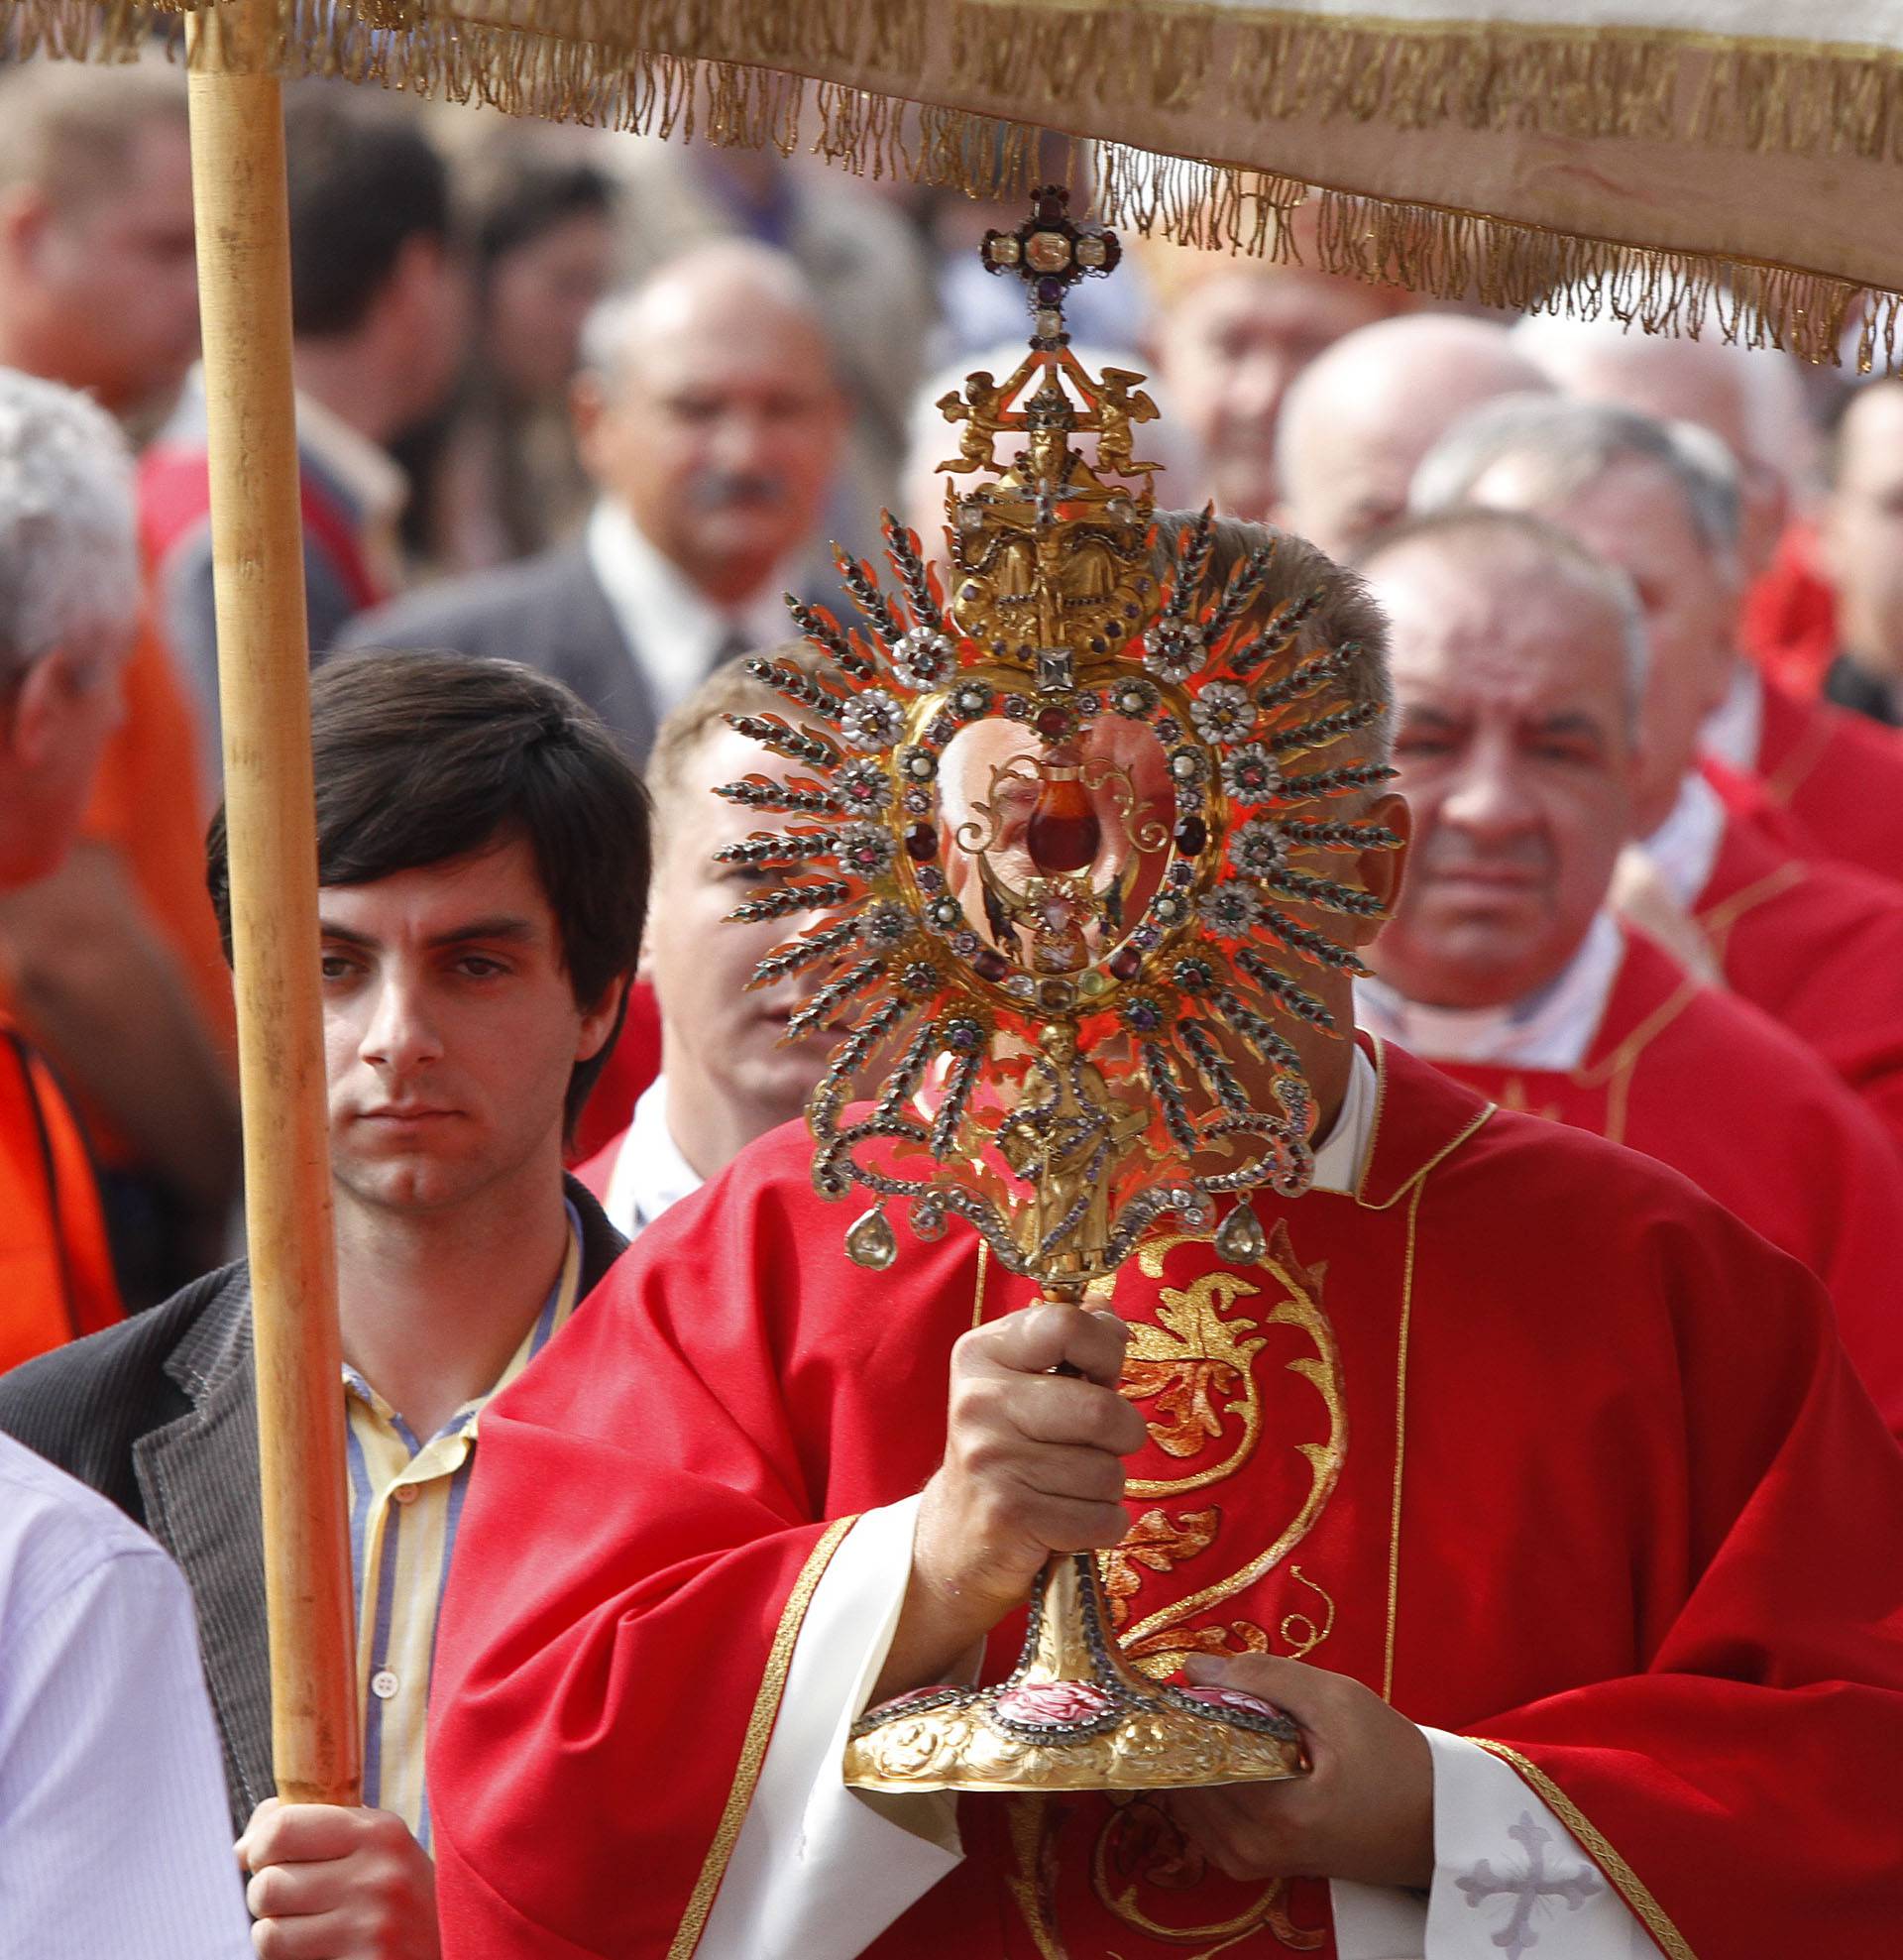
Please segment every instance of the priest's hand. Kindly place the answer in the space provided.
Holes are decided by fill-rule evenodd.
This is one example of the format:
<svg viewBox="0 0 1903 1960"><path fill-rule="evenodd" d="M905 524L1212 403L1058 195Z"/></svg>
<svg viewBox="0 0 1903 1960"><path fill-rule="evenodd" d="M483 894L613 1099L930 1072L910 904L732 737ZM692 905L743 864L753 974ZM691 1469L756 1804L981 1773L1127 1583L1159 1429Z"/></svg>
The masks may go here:
<svg viewBox="0 0 1903 1960"><path fill-rule="evenodd" d="M1192 1657L1183 1670L1193 1684L1236 1688L1278 1705L1300 1726L1312 1772L1300 1780L1172 1791L1165 1801L1178 1825L1227 1876L1244 1881L1305 1876L1414 1889L1430 1885L1434 1868L1432 1756L1424 1734L1372 1690L1347 1676L1278 1657L1251 1656L1228 1659Z"/></svg>
<svg viewBox="0 0 1903 1960"><path fill-rule="evenodd" d="M1126 1534L1123 1457L1144 1445L1144 1419L1116 1389L1129 1332L1117 1316L1046 1304L1026 1309L963 1334L953 1351L946 1457L925 1490L914 1539L912 1572L904 1609L874 1699L948 1677L978 1641L1023 1601L1031 1582L1051 1554L1114 1547ZM1052 1373L1062 1364L1076 1375Z"/></svg>
<svg viewBox="0 0 1903 1960"><path fill-rule="evenodd" d="M258 1805L235 1848L242 1869L250 1873L246 1901L255 1918L253 1941L261 1960L440 1960L433 1864L397 1815L376 1808L281 1802L275 1796Z"/></svg>

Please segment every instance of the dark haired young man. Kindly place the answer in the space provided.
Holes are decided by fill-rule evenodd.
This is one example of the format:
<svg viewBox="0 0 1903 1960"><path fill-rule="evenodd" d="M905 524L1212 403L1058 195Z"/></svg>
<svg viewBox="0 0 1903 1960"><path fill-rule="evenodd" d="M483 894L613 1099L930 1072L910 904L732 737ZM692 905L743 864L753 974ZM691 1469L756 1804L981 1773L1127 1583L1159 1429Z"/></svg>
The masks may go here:
<svg viewBox="0 0 1903 1960"><path fill-rule="evenodd" d="M393 596L404 576L398 529L410 487L391 448L444 405L462 360L470 314L467 271L458 249L448 170L412 119L349 101L321 88L293 91L285 115L294 370L309 632L313 654L326 653L351 617ZM207 728L216 731L218 713L203 402L194 391L141 463L141 517L148 561L154 566L165 632L197 690Z"/></svg>
<svg viewBox="0 0 1903 1960"><path fill-rule="evenodd" d="M558 684L510 663L390 653L333 663L313 685L326 1034L350 1490L365 1734L364 1808L278 1807L274 1799L248 1271L242 1262L197 1282L152 1313L0 1381L0 1426L115 1500L173 1553L191 1584L233 1803L263 1951L318 1960L406 1960L437 1952L423 1736L436 1619L487 1399L523 1369L623 1247L591 1198L562 1172L563 1137L615 1036L643 922L649 851L645 796L602 724ZM229 931L222 818L208 843L210 889Z"/></svg>

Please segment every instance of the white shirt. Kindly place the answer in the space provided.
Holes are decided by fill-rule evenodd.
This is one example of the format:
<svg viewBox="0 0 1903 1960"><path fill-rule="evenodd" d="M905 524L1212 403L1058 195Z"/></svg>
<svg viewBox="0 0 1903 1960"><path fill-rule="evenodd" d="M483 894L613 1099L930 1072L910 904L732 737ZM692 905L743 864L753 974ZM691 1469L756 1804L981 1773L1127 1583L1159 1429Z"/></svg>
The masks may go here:
<svg viewBox="0 0 1903 1960"><path fill-rule="evenodd" d="M735 634L756 651L797 638L785 607L778 578L767 580L757 598L732 611L718 607L642 534L623 504L606 497L597 503L585 527L584 548L624 637L652 692L657 720L684 701L712 670L724 645Z"/></svg>
<svg viewBox="0 0 1903 1960"><path fill-rule="evenodd" d="M1755 773L1762 735L1764 691L1760 674L1747 660L1740 659L1735 664L1734 678L1723 702L1707 717L1700 730L1700 745L1702 751L1740 774Z"/></svg>
<svg viewBox="0 0 1903 1960"><path fill-rule="evenodd" d="M671 1206L700 1188L703 1181L681 1152L668 1126L666 1077L659 1075L638 1098L628 1127L616 1154L607 1185L603 1208L613 1225L630 1239Z"/></svg>
<svg viewBox="0 0 1903 1960"><path fill-rule="evenodd" d="M253 1952L241 1882L233 1855L224 1780L186 1584L162 1550L115 1507L8 1438L0 1437L0 1960L54 1960L54 1956L124 1956L126 1960L244 1960Z"/></svg>
<svg viewBox="0 0 1903 1960"><path fill-rule="evenodd" d="M847 1789L840 1771L849 1728L867 1703L895 1632L909 1577L918 1496L863 1514L840 1542L808 1603L754 1793L696 1952L698 1960L850 1960L958 1864L962 1854L953 1792L896 1796ZM1465 1739L1425 1728L1433 1764L1436 1870L1427 1900L1394 1889L1332 1884L1338 1960L1499 1960L1529 1872L1572 1887L1576 1905L1537 1899L1539 1960L1657 1960L1651 1940L1555 1815L1505 1762ZM1342 1111L1316 1154L1314 1188L1342 1193L1355 1188L1372 1136L1379 1095L1374 1068L1358 1049Z"/></svg>
<svg viewBox="0 0 1903 1960"><path fill-rule="evenodd" d="M1563 1071L1579 1068L1592 1046L1623 958L1623 939L1611 915L1603 911L1595 917L1574 956L1558 977L1526 998L1504 1006L1474 1009L1441 1008L1408 999L1381 980L1362 980L1355 982L1356 1019L1369 1030L1426 1060Z"/></svg>
<svg viewBox="0 0 1903 1960"><path fill-rule="evenodd" d="M1722 800L1702 775L1694 771L1687 774L1671 813L1640 847L1682 909L1690 912L1710 879L1728 821Z"/></svg>

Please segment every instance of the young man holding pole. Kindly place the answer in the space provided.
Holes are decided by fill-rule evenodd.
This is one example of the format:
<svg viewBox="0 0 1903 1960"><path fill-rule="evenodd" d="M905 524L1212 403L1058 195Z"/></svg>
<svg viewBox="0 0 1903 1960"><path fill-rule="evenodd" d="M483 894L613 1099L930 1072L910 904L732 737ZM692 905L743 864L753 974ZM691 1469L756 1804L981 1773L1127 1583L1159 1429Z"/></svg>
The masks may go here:
<svg viewBox="0 0 1903 1960"><path fill-rule="evenodd" d="M623 1244L561 1164L564 1134L613 1039L639 941L649 861L645 797L603 726L558 684L508 663L395 654L338 662L315 681L313 719L330 1145L344 1359L338 1410L345 1422L364 1758L362 1805L277 1804L274 1788L249 1272L243 1263L206 1278L125 1328L0 1383L0 1425L116 1500L173 1552L190 1580L262 1950L335 1960L436 1953L424 1730L434 1630L486 1401L544 1345ZM228 919L223 824L208 847L213 896Z"/></svg>

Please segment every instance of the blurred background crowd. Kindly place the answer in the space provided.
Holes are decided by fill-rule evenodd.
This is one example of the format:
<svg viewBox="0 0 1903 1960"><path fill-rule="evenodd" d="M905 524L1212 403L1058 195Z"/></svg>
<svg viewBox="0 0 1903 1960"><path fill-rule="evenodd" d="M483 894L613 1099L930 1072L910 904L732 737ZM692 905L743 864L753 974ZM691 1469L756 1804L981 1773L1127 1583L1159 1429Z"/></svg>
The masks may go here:
<svg viewBox="0 0 1903 1960"><path fill-rule="evenodd" d="M680 1145L697 1173L796 1107L814 1069L750 1059L723 985L746 965L710 956L700 848L728 818L698 791L744 768L697 689L729 658L788 639L783 595L830 596L830 542L876 557L882 508L937 538L955 434L936 405L971 370L1008 375L1027 332L1020 287L986 276L973 247L1006 213L957 193L852 178L810 159L537 125L314 82L289 90L287 125L295 365L312 648L443 647L530 662L598 708L642 766L672 716L656 786L664 836L693 833L691 865L662 856L655 915L692 924L694 959L657 945L657 971L693 964L707 1000L678 1006L670 1073L705 1075L719 1134ZM1141 372L1160 405L1158 502L1285 523L1343 559L1407 514L1428 451L1491 412L1465 490L1554 518L1631 577L1651 639L1645 745L1657 774L1628 827L1658 849L1620 871L1622 902L1704 980L1726 980L1723 934L1694 930L1703 876L1674 893L1669 830L1702 753L1732 799L1759 796L1811 837L1788 861L1841 868L1884 917L1903 904L1903 749L1881 726L1903 723L1903 383L1801 368L1773 351L1623 337L1616 326L1441 307L1295 265L1134 240L1124 272L1078 291L1070 326L1088 365ZM134 446L144 589L123 694L78 846L55 871L0 895L0 1000L66 1084L98 1163L117 1282L130 1309L155 1303L227 1252L239 1162L228 980L203 882L203 828L218 791L216 661L183 76L161 61L111 70L41 61L0 75L0 364L89 394ZM622 1129L654 1063L656 1009L645 994L581 1138L598 1148ZM1883 1114L1877 1065L1831 1055L1828 1026L1811 1041ZM1538 422L1539 400L1599 404L1599 419ZM1862 721L1838 766L1847 724L1820 716L1826 699Z"/></svg>

